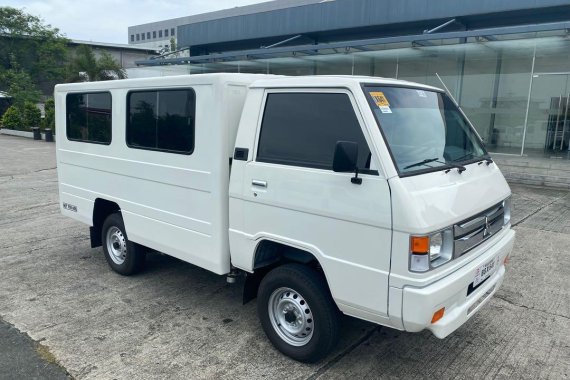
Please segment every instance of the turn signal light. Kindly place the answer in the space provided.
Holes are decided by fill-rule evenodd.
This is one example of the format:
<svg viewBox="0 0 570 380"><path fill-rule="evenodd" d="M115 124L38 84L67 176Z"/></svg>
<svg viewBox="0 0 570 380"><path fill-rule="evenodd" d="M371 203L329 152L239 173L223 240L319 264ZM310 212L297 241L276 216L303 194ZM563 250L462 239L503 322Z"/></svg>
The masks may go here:
<svg viewBox="0 0 570 380"><path fill-rule="evenodd" d="M430 240L428 236L412 236L411 239L411 252L415 254L425 254L429 253L430 247Z"/></svg>
<svg viewBox="0 0 570 380"><path fill-rule="evenodd" d="M444 316L445 308L442 308L440 309L434 313L432 318L431 323L433 324L440 320Z"/></svg>

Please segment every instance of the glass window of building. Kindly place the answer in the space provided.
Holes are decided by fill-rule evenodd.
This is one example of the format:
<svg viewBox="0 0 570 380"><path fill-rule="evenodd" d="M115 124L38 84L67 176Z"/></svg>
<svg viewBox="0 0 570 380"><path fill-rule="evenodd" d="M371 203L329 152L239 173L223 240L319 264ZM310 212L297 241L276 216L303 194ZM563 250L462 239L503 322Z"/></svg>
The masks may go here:
<svg viewBox="0 0 570 380"><path fill-rule="evenodd" d="M147 39L150 39L151 37L151 33L149 32L147 32Z"/></svg>
<svg viewBox="0 0 570 380"><path fill-rule="evenodd" d="M134 37L134 35L130 35L130 41L133 42L134 42L135 35Z"/></svg>
<svg viewBox="0 0 570 380"><path fill-rule="evenodd" d="M144 42L145 38L145 33L141 33L141 40L143 40Z"/></svg>
<svg viewBox="0 0 570 380"><path fill-rule="evenodd" d="M165 37L168 37L169 33L168 35L168 29L165 29L164 31Z"/></svg>
<svg viewBox="0 0 570 380"><path fill-rule="evenodd" d="M136 41L139 41L140 39L140 34L137 33L136 36Z"/></svg>
<svg viewBox="0 0 570 380"><path fill-rule="evenodd" d="M170 30L170 35L173 36L175 35L175 30L176 29L172 28Z"/></svg>
<svg viewBox="0 0 570 380"><path fill-rule="evenodd" d="M155 30L154 32L153 30L152 35L153 33L153 39L155 39L157 35Z"/></svg>
<svg viewBox="0 0 570 380"><path fill-rule="evenodd" d="M183 89L181 90L168 90L134 91L129 93L127 97L127 112L128 116L126 132L127 145L132 148L191 155L194 149L195 119L195 94L193 89Z"/></svg>
<svg viewBox="0 0 570 380"><path fill-rule="evenodd" d="M161 30L158 31L159 35L159 38L162 38L163 34L163 31Z"/></svg>

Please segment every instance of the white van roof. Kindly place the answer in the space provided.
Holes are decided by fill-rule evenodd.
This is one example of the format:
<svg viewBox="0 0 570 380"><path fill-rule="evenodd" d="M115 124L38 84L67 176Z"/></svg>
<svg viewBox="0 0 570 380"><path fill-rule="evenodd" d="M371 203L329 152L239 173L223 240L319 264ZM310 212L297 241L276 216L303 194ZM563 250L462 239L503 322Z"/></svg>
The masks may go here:
<svg viewBox="0 0 570 380"><path fill-rule="evenodd" d="M123 89L153 87L170 87L207 84L240 83L248 85L259 79L277 76L264 74L249 74L227 73L214 73L212 74L204 74L165 76L104 81L92 82L84 82L61 84L55 86L55 92L82 91L88 90L95 91L103 91L111 89Z"/></svg>
<svg viewBox="0 0 570 380"><path fill-rule="evenodd" d="M409 87L442 92L443 90L435 87L408 81L380 77L362 76L334 75L315 75L313 76L270 76L256 81L250 86L253 88L269 88L292 87L336 87L340 86L345 87L360 86L363 84L370 84Z"/></svg>
<svg viewBox="0 0 570 380"><path fill-rule="evenodd" d="M336 75L294 76L286 76L262 74L216 73L210 74L201 74L169 76L90 82L73 83L56 85L55 92L95 90L105 90L119 88L138 88L164 86L184 86L196 84L210 84L233 83L250 84L252 88L323 87L348 87L359 86L365 83L371 84L410 87L435 91L443 91L438 88L408 81L380 77Z"/></svg>

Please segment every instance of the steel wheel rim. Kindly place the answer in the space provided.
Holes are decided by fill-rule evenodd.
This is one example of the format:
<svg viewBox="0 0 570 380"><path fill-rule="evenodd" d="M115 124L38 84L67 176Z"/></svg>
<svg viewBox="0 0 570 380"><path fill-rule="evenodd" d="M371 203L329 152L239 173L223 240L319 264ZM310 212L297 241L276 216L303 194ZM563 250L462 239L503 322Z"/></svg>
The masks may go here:
<svg viewBox="0 0 570 380"><path fill-rule="evenodd" d="M106 236L106 240L107 250L111 259L115 264L119 265L123 264L126 258L127 252L127 244L126 239L122 231L116 226L113 226L108 229Z"/></svg>
<svg viewBox="0 0 570 380"><path fill-rule="evenodd" d="M314 319L309 305L301 294L291 288L281 287L272 292L268 304L269 318L274 329L280 337L282 339L289 344L297 347L306 345L312 338L314 330Z"/></svg>

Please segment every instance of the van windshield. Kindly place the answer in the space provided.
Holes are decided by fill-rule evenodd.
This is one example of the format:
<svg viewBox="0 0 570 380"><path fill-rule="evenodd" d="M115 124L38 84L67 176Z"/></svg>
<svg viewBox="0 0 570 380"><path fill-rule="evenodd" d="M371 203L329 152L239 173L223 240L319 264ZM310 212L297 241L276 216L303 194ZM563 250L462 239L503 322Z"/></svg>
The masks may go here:
<svg viewBox="0 0 570 380"><path fill-rule="evenodd" d="M460 164L464 164L487 158L488 154L484 148L479 138L461 112L446 94L421 89L381 86L365 86L364 90L382 133L387 143L393 159L401 176L404 176L445 169Z"/></svg>

